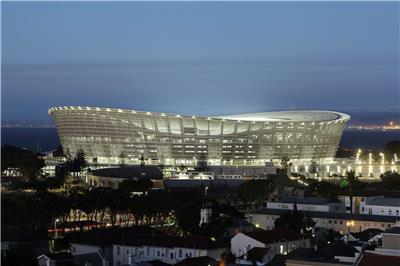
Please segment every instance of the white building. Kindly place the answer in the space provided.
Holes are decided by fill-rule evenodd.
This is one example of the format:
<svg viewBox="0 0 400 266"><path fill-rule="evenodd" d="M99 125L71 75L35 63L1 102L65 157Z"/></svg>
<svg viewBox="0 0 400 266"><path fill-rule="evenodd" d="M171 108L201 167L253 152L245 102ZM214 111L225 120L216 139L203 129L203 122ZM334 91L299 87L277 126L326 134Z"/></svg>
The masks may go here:
<svg viewBox="0 0 400 266"><path fill-rule="evenodd" d="M400 218L400 198L386 198L382 196L377 196L373 197L365 197L363 202L360 203L360 213L365 214L375 215L396 216Z"/></svg>
<svg viewBox="0 0 400 266"><path fill-rule="evenodd" d="M119 243L113 244L113 265L117 266L126 264L131 265L137 263L155 260L161 261L165 263L174 264L188 258L208 256L215 259L219 259L226 247L214 241L210 241L204 237L197 237L193 236L189 237L159 236L151 236L149 237L140 237L132 239L127 239Z"/></svg>
<svg viewBox="0 0 400 266"><path fill-rule="evenodd" d="M302 211L307 211L330 212L345 212L345 207L344 203L333 203L326 199L322 198L316 198L311 197L307 198L285 198L279 201L275 202L267 202L267 209L274 209L293 210L295 203L297 207L297 210Z"/></svg>
<svg viewBox="0 0 400 266"><path fill-rule="evenodd" d="M368 252L381 255L394 256L400 257L400 223L398 223L390 229L384 232L382 232L382 246L372 251L368 251Z"/></svg>
<svg viewBox="0 0 400 266"><path fill-rule="evenodd" d="M399 217L391 216L370 215L335 212L316 212L304 211L305 215L310 216L316 224L315 227L321 227L344 233L351 232L359 232L371 228L375 228L383 230L383 231L389 229L395 225L396 221L400 219ZM289 210L277 209L265 209L248 214L248 221L256 226L265 230L269 230L273 229L275 220L281 215Z"/></svg>
<svg viewBox="0 0 400 266"><path fill-rule="evenodd" d="M286 254L291 252L301 247L310 247L310 239L304 239L297 233L293 231L286 229L275 229L277 230L261 231L245 233L239 233L234 236L231 240L231 251L238 257L245 255L252 249L256 247L261 248L270 248L272 251L271 255L280 254Z"/></svg>

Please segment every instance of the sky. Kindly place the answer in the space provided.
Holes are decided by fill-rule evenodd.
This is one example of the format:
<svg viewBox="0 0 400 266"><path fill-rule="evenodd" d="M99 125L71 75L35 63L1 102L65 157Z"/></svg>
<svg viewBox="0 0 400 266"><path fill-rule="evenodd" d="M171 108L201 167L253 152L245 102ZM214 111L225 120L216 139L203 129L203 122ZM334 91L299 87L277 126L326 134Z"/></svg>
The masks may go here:
<svg viewBox="0 0 400 266"><path fill-rule="evenodd" d="M2 2L2 57L1 86L2 120L51 120L46 111L51 107L73 105L111 107L184 114L216 115L291 109L324 109L348 112L396 112L399 107L399 2L177 2L171 3L147 2Z"/></svg>

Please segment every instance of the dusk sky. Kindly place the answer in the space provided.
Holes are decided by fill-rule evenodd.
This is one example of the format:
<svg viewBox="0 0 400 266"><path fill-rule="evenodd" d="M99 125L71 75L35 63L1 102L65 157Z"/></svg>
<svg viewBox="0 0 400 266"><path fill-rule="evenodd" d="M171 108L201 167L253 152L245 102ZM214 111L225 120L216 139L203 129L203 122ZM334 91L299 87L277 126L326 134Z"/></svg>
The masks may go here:
<svg viewBox="0 0 400 266"><path fill-rule="evenodd" d="M78 2L2 2L2 120L50 120L47 111L50 107L70 105L112 107L186 114L222 114L291 109L326 109L349 112L356 111L395 112L399 107L399 2L327 2L323 3L309 2L258 2L248 3L226 2L177 2L173 3L107 2L90 3Z"/></svg>

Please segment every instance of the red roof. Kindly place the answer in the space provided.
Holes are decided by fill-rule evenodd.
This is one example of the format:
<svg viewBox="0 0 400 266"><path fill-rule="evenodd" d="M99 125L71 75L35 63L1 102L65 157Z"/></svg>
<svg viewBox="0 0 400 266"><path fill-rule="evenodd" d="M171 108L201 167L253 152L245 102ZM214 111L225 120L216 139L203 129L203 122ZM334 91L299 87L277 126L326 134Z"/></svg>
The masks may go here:
<svg viewBox="0 0 400 266"><path fill-rule="evenodd" d="M378 265L391 266L399 266L400 264L400 257L398 256L392 256L373 254L369 253L365 253L361 259L359 266L374 266Z"/></svg>
<svg viewBox="0 0 400 266"><path fill-rule="evenodd" d="M300 234L294 231L287 229L277 229L273 230L263 231L249 232L244 234L252 238L265 244L273 243L276 242L289 241L300 240L301 238Z"/></svg>

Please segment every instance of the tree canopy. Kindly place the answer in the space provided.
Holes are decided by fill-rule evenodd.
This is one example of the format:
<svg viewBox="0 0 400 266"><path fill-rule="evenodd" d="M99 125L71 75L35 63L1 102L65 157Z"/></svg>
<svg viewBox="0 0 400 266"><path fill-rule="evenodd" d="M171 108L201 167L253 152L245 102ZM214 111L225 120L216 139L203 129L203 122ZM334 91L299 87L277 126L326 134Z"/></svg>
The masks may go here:
<svg viewBox="0 0 400 266"><path fill-rule="evenodd" d="M314 227L315 223L310 217L304 215L304 213L296 210L295 208L294 210L286 212L276 219L274 223L276 229L283 228L285 228L290 229L299 233L303 232L307 232L309 228Z"/></svg>
<svg viewBox="0 0 400 266"><path fill-rule="evenodd" d="M1 170L3 171L9 168L17 168L20 170L22 177L26 180L35 180L37 176L41 173L41 169L45 166L43 158L41 159L34 153L32 151L23 149L9 145L4 145L1 149Z"/></svg>
<svg viewBox="0 0 400 266"><path fill-rule="evenodd" d="M400 156L400 140L395 140L390 142L389 142L385 145L384 149L384 153L386 157L388 160L392 160L392 159L395 153L398 156Z"/></svg>

